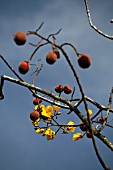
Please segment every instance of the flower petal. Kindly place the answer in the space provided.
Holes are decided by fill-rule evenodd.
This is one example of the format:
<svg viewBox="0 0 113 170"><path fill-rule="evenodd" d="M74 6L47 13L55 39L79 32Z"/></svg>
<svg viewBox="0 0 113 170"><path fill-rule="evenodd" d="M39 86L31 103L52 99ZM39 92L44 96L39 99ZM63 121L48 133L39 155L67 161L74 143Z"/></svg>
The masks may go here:
<svg viewBox="0 0 113 170"><path fill-rule="evenodd" d="M56 105L53 106L54 110L54 111L58 112L60 109L60 107Z"/></svg>
<svg viewBox="0 0 113 170"><path fill-rule="evenodd" d="M52 116L53 114L53 109L51 105L49 105L45 108L46 110L46 112L48 116Z"/></svg>
<svg viewBox="0 0 113 170"><path fill-rule="evenodd" d="M41 134L45 131L44 130L43 128L38 128L37 130L36 128L36 133Z"/></svg>
<svg viewBox="0 0 113 170"><path fill-rule="evenodd" d="M83 134L79 133L75 133L77 134L74 134L72 138L74 141L78 140L83 137Z"/></svg>
<svg viewBox="0 0 113 170"><path fill-rule="evenodd" d="M69 121L67 125L69 125L67 128L67 131L72 132L74 132L76 128L76 127L70 125L76 125L73 123L75 122Z"/></svg>
<svg viewBox="0 0 113 170"><path fill-rule="evenodd" d="M93 112L92 110L88 109L89 116L91 116Z"/></svg>
<svg viewBox="0 0 113 170"><path fill-rule="evenodd" d="M45 131L45 134L47 138L47 140L53 140L55 136L55 132L50 128L46 128L48 129Z"/></svg>

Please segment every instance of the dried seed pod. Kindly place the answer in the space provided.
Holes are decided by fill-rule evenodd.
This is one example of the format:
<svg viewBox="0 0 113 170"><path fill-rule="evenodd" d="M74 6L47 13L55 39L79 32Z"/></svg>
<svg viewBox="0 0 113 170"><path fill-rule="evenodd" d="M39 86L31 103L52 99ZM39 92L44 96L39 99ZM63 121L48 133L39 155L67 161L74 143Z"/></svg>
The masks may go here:
<svg viewBox="0 0 113 170"><path fill-rule="evenodd" d="M86 125L82 122L81 121L79 125L81 126L79 126L82 131L86 131L87 130Z"/></svg>
<svg viewBox="0 0 113 170"><path fill-rule="evenodd" d="M92 134L87 130L86 132L86 136L89 138L92 138Z"/></svg>

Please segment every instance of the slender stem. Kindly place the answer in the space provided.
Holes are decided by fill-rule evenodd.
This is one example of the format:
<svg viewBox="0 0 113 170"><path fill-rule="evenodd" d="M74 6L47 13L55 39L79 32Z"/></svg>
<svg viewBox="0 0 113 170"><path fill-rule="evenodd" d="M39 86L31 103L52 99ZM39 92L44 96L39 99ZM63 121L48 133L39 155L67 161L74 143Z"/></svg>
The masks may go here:
<svg viewBox="0 0 113 170"><path fill-rule="evenodd" d="M61 46L61 48L66 45L71 46L74 50L78 57L79 54L75 46L70 43L64 43L62 44L61 44L60 48Z"/></svg>
<svg viewBox="0 0 113 170"><path fill-rule="evenodd" d="M48 42L41 44L33 51L33 52L30 57L28 61L32 60L32 59L34 55L40 47L44 46L48 44Z"/></svg>
<svg viewBox="0 0 113 170"><path fill-rule="evenodd" d="M96 142L93 134L92 139L93 145L97 156L100 163L105 170L110 170L110 168L105 164L100 155L98 149L96 145Z"/></svg>
<svg viewBox="0 0 113 170"><path fill-rule="evenodd" d="M16 74L16 77L20 79L22 82L23 80L22 79L16 72L5 59L0 53L0 57L8 67L14 74L15 76Z"/></svg>
<svg viewBox="0 0 113 170"><path fill-rule="evenodd" d="M98 103L92 99L86 96L85 95L86 100L91 103L95 106L101 110L105 110L105 112L108 108L103 105L102 105L99 103ZM70 100L71 101L79 101L80 99L81 98L78 98ZM113 109L110 108L110 112L113 113Z"/></svg>
<svg viewBox="0 0 113 170"><path fill-rule="evenodd" d="M104 128L107 122L107 120L111 106L112 102L112 99L113 89L112 87L109 98L108 108L106 112L105 119L102 125L98 131L99 132L101 132Z"/></svg>

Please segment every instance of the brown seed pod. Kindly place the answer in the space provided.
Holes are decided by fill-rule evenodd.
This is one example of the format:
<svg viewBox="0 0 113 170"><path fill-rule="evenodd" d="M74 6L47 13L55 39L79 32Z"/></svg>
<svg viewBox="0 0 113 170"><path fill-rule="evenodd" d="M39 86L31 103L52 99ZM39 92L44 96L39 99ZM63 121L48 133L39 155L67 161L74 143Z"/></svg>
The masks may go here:
<svg viewBox="0 0 113 170"><path fill-rule="evenodd" d="M32 121L36 121L40 116L40 113L38 111L34 110L30 113L30 118Z"/></svg>
<svg viewBox="0 0 113 170"><path fill-rule="evenodd" d="M23 32L16 32L14 36L14 40L17 45L24 45L25 44L27 39L27 35Z"/></svg>
<svg viewBox="0 0 113 170"><path fill-rule="evenodd" d="M92 138L92 134L87 130L86 132L86 136L89 138Z"/></svg>
<svg viewBox="0 0 113 170"><path fill-rule="evenodd" d="M91 63L91 59L89 55L85 54L80 54L78 58L78 63L81 68L85 69L89 67L90 67Z"/></svg>
<svg viewBox="0 0 113 170"><path fill-rule="evenodd" d="M86 131L87 130L86 125L82 122L81 121L79 125L81 126L79 126L82 131Z"/></svg>
<svg viewBox="0 0 113 170"><path fill-rule="evenodd" d="M57 59L61 58L60 57L60 51L59 53L58 49L55 48L53 51L57 56Z"/></svg>
<svg viewBox="0 0 113 170"><path fill-rule="evenodd" d="M104 119L106 118L102 117L100 119L99 117L99 122L102 123L106 120Z"/></svg>
<svg viewBox="0 0 113 170"><path fill-rule="evenodd" d="M53 52L48 52L47 56L46 57L46 62L51 65L55 63L57 59L57 55Z"/></svg>
<svg viewBox="0 0 113 170"><path fill-rule="evenodd" d="M42 99L41 98L37 98L35 97L33 101L33 104L36 105L40 104L42 101Z"/></svg>
<svg viewBox="0 0 113 170"><path fill-rule="evenodd" d="M63 86L59 84L57 86L56 84L55 90L57 93L61 93L63 90Z"/></svg>
<svg viewBox="0 0 113 170"><path fill-rule="evenodd" d="M24 62L20 62L18 66L18 69L21 74L25 74L29 71L30 67L30 65L28 61L22 61Z"/></svg>
<svg viewBox="0 0 113 170"><path fill-rule="evenodd" d="M65 87L64 85L64 92L65 94L69 94L73 91L72 90L71 86L66 85Z"/></svg>

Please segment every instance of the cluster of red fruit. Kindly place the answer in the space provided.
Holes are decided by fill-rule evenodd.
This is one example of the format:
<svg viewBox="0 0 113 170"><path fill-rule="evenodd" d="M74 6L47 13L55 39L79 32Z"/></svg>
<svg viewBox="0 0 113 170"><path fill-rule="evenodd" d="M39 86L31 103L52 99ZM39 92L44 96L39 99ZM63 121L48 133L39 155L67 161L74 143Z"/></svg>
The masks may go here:
<svg viewBox="0 0 113 170"><path fill-rule="evenodd" d="M30 114L30 118L32 121L36 121L40 116L41 114L41 110L40 109L38 110L33 110ZM34 105L38 105L43 101L41 100L43 99L34 97L33 102Z"/></svg>
<svg viewBox="0 0 113 170"><path fill-rule="evenodd" d="M14 40L17 45L21 46L25 44L27 40L27 35L23 32L16 32L14 36ZM30 67L30 63L27 61L22 61L24 62L20 62L18 68L18 69L21 74L25 74L29 71Z"/></svg>
<svg viewBox="0 0 113 170"><path fill-rule="evenodd" d="M46 62L51 65L55 63L57 60L58 59L60 58L60 54L58 50L59 49L54 48L52 52L48 52L46 56Z"/></svg>
<svg viewBox="0 0 113 170"><path fill-rule="evenodd" d="M66 94L70 94L72 91L72 87L68 85L67 85L63 87L62 85L58 84L57 86L56 84L55 90L57 93L61 93L64 92Z"/></svg>
<svg viewBox="0 0 113 170"><path fill-rule="evenodd" d="M89 55L85 54L79 54L78 57L78 63L80 67L84 69L89 67L91 64L91 59ZM60 58L60 54L58 50L59 49L54 48L52 52L48 52L46 56L46 62L51 65L55 63L57 60L58 59ZM14 40L17 45L21 46L25 44L27 40L27 35L23 32L16 32L14 36ZM19 63L18 69L21 74L25 74L29 71L30 67L30 65L29 61L23 61Z"/></svg>
<svg viewBox="0 0 113 170"><path fill-rule="evenodd" d="M85 54L79 54L78 57L78 63L81 68L85 69L90 67L91 63L91 59L89 55ZM53 52L48 52L47 57L46 55L46 60L48 64L52 64L51 65L55 63L58 58L60 58L60 54L58 50L56 49L54 49Z"/></svg>

